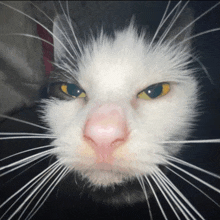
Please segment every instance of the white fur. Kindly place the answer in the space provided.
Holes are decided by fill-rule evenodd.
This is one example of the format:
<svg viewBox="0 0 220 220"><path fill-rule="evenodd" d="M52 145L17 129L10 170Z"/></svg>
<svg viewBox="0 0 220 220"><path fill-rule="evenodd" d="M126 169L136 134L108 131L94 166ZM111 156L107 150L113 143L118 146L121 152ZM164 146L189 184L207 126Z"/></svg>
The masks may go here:
<svg viewBox="0 0 220 220"><path fill-rule="evenodd" d="M198 102L197 97L197 83L193 75L193 71L187 69L187 64L190 59L190 52L183 47L175 47L174 45L162 44L158 49L155 46L149 47L150 43L144 39L144 35L138 36L135 28L131 25L123 31L118 31L114 40L110 39L102 33L98 39L94 40L84 47L84 52L78 62L78 69L79 83L86 92L88 98L88 102L79 99L68 101L61 101L57 99L52 99L46 102L44 113L44 119L48 124L56 138L54 142L55 149L55 153L64 165L70 168L81 172L84 177L87 177L94 186L106 186L123 182L124 179L135 178L136 173L142 175L151 173L153 168L166 163L166 158L162 155L170 155L178 153L181 148L181 144L171 145L166 147L158 142L169 140L178 136L179 140L185 139L192 125L193 120L196 115L195 108ZM81 150L83 143L83 131L86 120L91 111L94 106L105 104L106 103L114 103L122 108L125 112L130 134L128 142L115 157L115 162L110 170L104 170L96 168L95 157L91 151L89 155L81 154ZM142 100L137 98L137 94L148 86L160 82L169 82L171 86L171 91L165 96L152 100Z"/></svg>

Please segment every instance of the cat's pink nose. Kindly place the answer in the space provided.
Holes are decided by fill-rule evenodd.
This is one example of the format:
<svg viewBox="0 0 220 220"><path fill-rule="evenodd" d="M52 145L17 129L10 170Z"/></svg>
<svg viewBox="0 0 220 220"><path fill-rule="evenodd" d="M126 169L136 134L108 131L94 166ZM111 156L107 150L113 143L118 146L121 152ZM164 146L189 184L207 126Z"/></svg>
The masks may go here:
<svg viewBox="0 0 220 220"><path fill-rule="evenodd" d="M110 162L112 159L112 154L116 148L120 147L121 145L125 143L128 137L128 130L125 117L121 108L118 106L111 104L106 104L96 109L88 119L85 125L84 136L85 139L93 149L95 151L97 158L97 162Z"/></svg>

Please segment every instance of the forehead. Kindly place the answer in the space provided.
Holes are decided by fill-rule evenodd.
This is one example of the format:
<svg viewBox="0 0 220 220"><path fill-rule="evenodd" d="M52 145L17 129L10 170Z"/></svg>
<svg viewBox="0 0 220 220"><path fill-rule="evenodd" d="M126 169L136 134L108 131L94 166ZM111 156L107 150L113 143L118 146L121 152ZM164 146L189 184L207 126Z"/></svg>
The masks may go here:
<svg viewBox="0 0 220 220"><path fill-rule="evenodd" d="M151 48L149 49L150 42L143 35L139 36L134 28L130 26L127 30L116 33L115 40L109 39L105 36L100 36L100 38L91 42L90 46L85 47L84 54L79 64L79 82L86 88L92 88L94 92L97 90L102 93L113 92L126 92L130 93L138 88L144 87L158 82L174 80L174 79L178 73L172 66L174 66L171 58L174 54L167 54L166 48L162 47L156 51Z"/></svg>

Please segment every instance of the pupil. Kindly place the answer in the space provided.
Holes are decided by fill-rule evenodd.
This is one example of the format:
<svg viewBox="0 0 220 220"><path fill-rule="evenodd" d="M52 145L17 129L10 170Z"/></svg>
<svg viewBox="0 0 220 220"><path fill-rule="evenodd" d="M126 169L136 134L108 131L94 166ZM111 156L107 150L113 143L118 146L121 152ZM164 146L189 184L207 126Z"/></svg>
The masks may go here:
<svg viewBox="0 0 220 220"><path fill-rule="evenodd" d="M70 94L72 96L78 97L76 96L80 95L81 91L77 86L73 84L69 84L67 87L67 91L69 95Z"/></svg>
<svg viewBox="0 0 220 220"><path fill-rule="evenodd" d="M162 85L152 85L154 86L150 86L147 90L147 95L151 98L155 98L159 96L162 92Z"/></svg>

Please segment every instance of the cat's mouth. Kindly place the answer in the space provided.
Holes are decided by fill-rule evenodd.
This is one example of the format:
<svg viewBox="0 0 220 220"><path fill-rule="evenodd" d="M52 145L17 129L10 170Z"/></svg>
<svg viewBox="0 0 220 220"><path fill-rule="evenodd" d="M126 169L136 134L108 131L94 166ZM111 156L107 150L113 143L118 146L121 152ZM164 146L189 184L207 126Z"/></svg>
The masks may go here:
<svg viewBox="0 0 220 220"><path fill-rule="evenodd" d="M83 141L83 143L78 147L79 149L79 153L82 158L82 162L83 160L86 164L88 162L83 159L84 157L89 159L95 160L95 166L96 166L98 170L99 168L102 169L106 166L107 170L116 164L120 161L124 161L123 163L127 161L135 160L135 154L131 154L128 149L127 143L122 145L118 148L114 150L111 154L105 156L101 155L97 155L97 154L89 144L85 141Z"/></svg>
<svg viewBox="0 0 220 220"><path fill-rule="evenodd" d="M112 166L111 168L108 164L105 164L106 167L98 169L92 169L86 172L83 172L84 175L83 176L87 178L92 185L100 187L107 187L116 184L121 184L125 182L133 176L128 173L128 172L117 171L117 172L112 170Z"/></svg>

